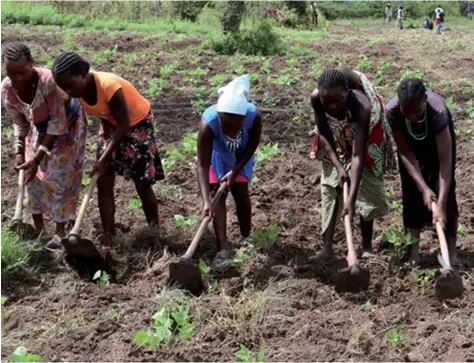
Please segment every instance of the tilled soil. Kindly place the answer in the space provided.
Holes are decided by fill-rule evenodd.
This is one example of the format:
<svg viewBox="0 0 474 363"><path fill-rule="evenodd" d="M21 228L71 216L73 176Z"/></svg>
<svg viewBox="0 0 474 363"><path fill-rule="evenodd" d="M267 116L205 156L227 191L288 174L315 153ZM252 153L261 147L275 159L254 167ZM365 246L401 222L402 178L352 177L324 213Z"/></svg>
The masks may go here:
<svg viewBox="0 0 474 363"><path fill-rule="evenodd" d="M110 33L76 31L67 37L60 31L29 27L2 27L2 41L23 40L34 50L38 65L45 65L60 51L72 46L90 60L95 69L118 72L145 94L152 78L160 77L160 68L174 62L180 63L173 72L165 76L161 94L147 97L156 105L155 121L161 155L172 146L179 147L185 134L197 131L200 115L182 104L192 105L198 99L214 103L219 85L210 81L216 74L226 74L230 80L242 65L247 73L260 73L252 89L252 98L266 98L260 107L279 110L264 113L263 143L278 143L280 153L255 168L256 181L251 188L253 207L253 229L266 229L275 223L279 228L280 243L269 251L243 247L252 258L231 274L218 275L211 271L210 279L217 281L216 291L198 297L180 296L190 304L190 319L196 326L196 333L189 341L169 346L163 345L156 351L135 346L131 341L137 332L148 327L152 316L160 307L154 302L172 293L165 287L169 262L185 251L193 232L176 226L173 216L199 214L201 203L195 175L195 155L189 154L166 172L166 180L155 185L160 207L160 226L158 231L148 230L142 210L129 207L129 201L137 197L132 184L118 178L116 186L117 224L123 234L122 243L116 246L98 245L102 252L112 255L116 278L107 289L80 277L60 255L43 256L41 272L23 282L2 275L2 295L9 297L3 316L2 358L20 345L50 361L230 361L242 343L255 353L263 347L266 361L416 361L474 361L474 299L473 295L474 239L474 179L469 170L473 154L469 120L466 109L474 84L472 32L449 31L442 37L416 30L397 33L382 28L376 37L367 29L344 27L331 28L326 36L301 45L314 50L314 57L272 56L268 74L263 69L264 57L225 57L203 52L198 37L148 36L126 32ZM394 95L396 84L406 69L423 71L425 81L432 83L435 91L457 103L453 110L458 143L456 172L460 223L466 230L460 237L461 274L466 288L463 298L442 302L434 296L432 280L425 287L413 277L411 269L391 263L386 252L363 264L371 270L372 277L369 292L337 295L334 290L337 271L345 266L345 240L341 223L335 237L335 259L304 269L307 258L322 247L320 216L319 162L309 159L311 113L309 95L316 82L315 63L327 67L342 62L355 68L364 54L372 61L371 68L363 71L375 79L386 102ZM9 117L2 117L2 224L10 223L15 205L16 177L12 167L12 142L5 130L11 126ZM84 237L97 240L101 233L96 194L92 199L82 231ZM376 223L374 246L381 246L385 232L402 227L400 211L394 208L386 218ZM422 269L436 267L437 239L433 231L427 231L422 238ZM235 249L245 245L240 236L233 202L229 202L228 232ZM196 256L209 263L216 252L215 238L209 231L198 248ZM96 121L89 127L86 171L92 168L98 127ZM390 175L385 179L391 202L401 201L399 175ZM404 337L397 349L392 348L385 335L390 329L402 329ZM275 81L279 74L291 74L295 79L289 83ZM208 73L202 76L179 73L200 68ZM179 104L178 110L162 111L169 104ZM393 65L380 72L385 62L394 61ZM360 234L354 228L356 240L360 241ZM115 56L103 49L115 49Z"/></svg>

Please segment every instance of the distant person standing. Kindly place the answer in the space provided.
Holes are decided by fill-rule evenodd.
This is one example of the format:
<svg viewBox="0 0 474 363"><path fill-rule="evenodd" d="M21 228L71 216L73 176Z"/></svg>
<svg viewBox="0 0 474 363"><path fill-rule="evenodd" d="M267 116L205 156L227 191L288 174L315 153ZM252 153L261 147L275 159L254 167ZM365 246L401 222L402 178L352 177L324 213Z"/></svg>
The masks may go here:
<svg viewBox="0 0 474 363"><path fill-rule="evenodd" d="M385 9L386 21L386 26L389 26L391 23L393 15L393 9L391 7L390 3L388 3Z"/></svg>
<svg viewBox="0 0 474 363"><path fill-rule="evenodd" d="M312 9L312 13L313 25L318 26L318 17L319 11L316 2L312 1L311 4Z"/></svg>
<svg viewBox="0 0 474 363"><path fill-rule="evenodd" d="M435 16L436 32L437 34L441 34L444 33L444 11L441 6L440 4L435 10Z"/></svg>
<svg viewBox="0 0 474 363"><path fill-rule="evenodd" d="M403 5L400 5L397 10L397 24L399 29L402 30L403 28Z"/></svg>
<svg viewBox="0 0 474 363"><path fill-rule="evenodd" d="M473 17L474 7L472 3L469 3L466 9L467 18L472 21Z"/></svg>

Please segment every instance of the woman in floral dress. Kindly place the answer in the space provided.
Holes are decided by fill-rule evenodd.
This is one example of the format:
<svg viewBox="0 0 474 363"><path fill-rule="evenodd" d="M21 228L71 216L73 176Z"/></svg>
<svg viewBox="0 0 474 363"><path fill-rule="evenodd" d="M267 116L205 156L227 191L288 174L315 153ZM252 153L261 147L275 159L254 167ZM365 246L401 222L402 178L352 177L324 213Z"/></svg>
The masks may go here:
<svg viewBox="0 0 474 363"><path fill-rule="evenodd" d="M2 100L14 126L14 135L15 169L26 169L26 189L28 200L28 209L32 214L36 230L41 233L45 228L43 213L51 214L56 224L55 236L47 245L52 248L60 246L60 239L65 233L66 223L74 217L80 191L85 149L86 127L86 119L81 106L77 99L71 98L57 86L50 70L35 67L29 48L21 42L11 42L3 46L2 59L7 75L1 86Z"/></svg>
<svg viewBox="0 0 474 363"><path fill-rule="evenodd" d="M342 216L347 214L352 218L355 213L359 214L365 256L372 253L372 240L374 219L387 214L389 209L385 197L383 179L384 168L392 166L389 132L386 122L384 106L381 97L377 94L371 81L364 74L340 67L325 71L319 80L317 89L313 92L311 100L315 115L316 127L311 156L322 160L322 227L324 242L323 251L309 260L315 261L332 256L332 245L335 223L338 214L342 211ZM347 202L343 205L341 189L345 180L350 183L349 196Z"/></svg>
<svg viewBox="0 0 474 363"><path fill-rule="evenodd" d="M78 97L86 113L100 117L102 121L102 126L100 134L101 139L98 150L98 159L91 173L98 175L99 208L106 241L111 242L115 235L115 206L114 191L115 175L122 175L126 180L132 179L142 203L144 212L149 226L158 225L158 202L152 186L157 181L164 179L164 174L154 135L153 119L149 103L135 88L132 84L115 74L103 72L90 72L90 64L77 54L70 52L59 54L53 65L53 74L58 86L73 97Z"/></svg>

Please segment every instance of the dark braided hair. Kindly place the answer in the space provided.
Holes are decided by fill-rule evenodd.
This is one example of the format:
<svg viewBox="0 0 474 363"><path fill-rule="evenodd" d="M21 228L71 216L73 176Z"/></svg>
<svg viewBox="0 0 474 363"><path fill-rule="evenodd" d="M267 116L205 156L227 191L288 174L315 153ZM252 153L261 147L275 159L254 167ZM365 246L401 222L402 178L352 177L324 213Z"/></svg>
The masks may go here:
<svg viewBox="0 0 474 363"><path fill-rule="evenodd" d="M348 87L348 81L346 76L339 70L334 68L335 69L330 69L325 71L320 77L318 81L318 88L323 88L327 89L336 88L341 88L347 91Z"/></svg>
<svg viewBox="0 0 474 363"><path fill-rule="evenodd" d="M85 74L89 72L90 67L89 63L76 53L70 52L63 52L56 57L53 63L52 72L55 76L64 75L80 75Z"/></svg>
<svg viewBox="0 0 474 363"><path fill-rule="evenodd" d="M402 81L397 90L397 94L401 105L405 105L414 103L421 100L426 94L426 89L422 80L418 78L406 78L402 80Z"/></svg>
<svg viewBox="0 0 474 363"><path fill-rule="evenodd" d="M27 60L25 61L33 63L34 62L29 48L23 43L18 41L14 41L8 43L3 46L2 53L2 62L5 62L6 60L15 62L20 60L23 56Z"/></svg>

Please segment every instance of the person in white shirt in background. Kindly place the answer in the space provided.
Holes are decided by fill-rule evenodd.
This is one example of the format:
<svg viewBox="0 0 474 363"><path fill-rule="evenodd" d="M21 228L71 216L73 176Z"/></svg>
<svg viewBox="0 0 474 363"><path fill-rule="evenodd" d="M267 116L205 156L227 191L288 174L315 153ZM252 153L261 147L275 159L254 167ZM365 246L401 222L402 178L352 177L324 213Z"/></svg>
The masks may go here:
<svg viewBox="0 0 474 363"><path fill-rule="evenodd" d="M386 21L386 26L390 26L388 25L391 24L392 19L393 15L393 9L391 7L390 3L388 3L385 9Z"/></svg>
<svg viewBox="0 0 474 363"><path fill-rule="evenodd" d="M435 10L435 14L436 32L437 34L441 34L444 33L444 11L441 6L440 4Z"/></svg>
<svg viewBox="0 0 474 363"><path fill-rule="evenodd" d="M400 5L398 9L397 10L397 23L400 30L403 29L403 5Z"/></svg>

